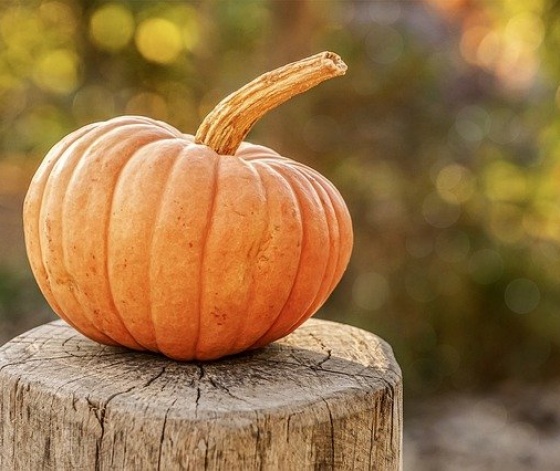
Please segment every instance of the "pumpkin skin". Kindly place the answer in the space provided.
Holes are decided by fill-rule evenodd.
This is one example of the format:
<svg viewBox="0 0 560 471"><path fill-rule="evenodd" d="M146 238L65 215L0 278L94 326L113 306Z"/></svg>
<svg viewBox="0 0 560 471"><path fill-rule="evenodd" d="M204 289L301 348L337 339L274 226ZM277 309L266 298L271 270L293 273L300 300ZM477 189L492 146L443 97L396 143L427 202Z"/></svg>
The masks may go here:
<svg viewBox="0 0 560 471"><path fill-rule="evenodd" d="M340 280L348 264L352 248L352 228L349 212L337 189L318 172L264 147L243 142L234 155L219 155L208 146L193 143L195 138L159 121L143 117L125 116L83 127L64 138L46 156L33 179L24 203L25 241L31 268L44 296L56 313L79 331L100 343L156 352L178 360L214 359L265 345L290 333L321 307Z"/></svg>

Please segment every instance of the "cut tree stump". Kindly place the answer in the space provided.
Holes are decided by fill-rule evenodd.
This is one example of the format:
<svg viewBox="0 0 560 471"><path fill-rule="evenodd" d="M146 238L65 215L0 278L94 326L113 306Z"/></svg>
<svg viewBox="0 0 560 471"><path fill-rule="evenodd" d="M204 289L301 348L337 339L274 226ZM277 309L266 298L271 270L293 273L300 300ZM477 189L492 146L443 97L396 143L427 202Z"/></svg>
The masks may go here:
<svg viewBox="0 0 560 471"><path fill-rule="evenodd" d="M388 345L376 336L356 328L331 322L311 319L289 336L265 348L214 362L182 363L160 356L99 345L89 340L61 321L52 322L25 333L0 348L0 470L166 470L272 470L401 470L402 416L402 382L400 370Z"/></svg>

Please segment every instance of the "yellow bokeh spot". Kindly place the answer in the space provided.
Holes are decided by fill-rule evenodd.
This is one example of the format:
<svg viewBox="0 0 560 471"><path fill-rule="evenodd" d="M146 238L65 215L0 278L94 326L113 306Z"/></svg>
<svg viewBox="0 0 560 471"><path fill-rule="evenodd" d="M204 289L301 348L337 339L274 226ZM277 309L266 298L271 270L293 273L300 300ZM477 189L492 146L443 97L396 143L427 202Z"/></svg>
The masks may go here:
<svg viewBox="0 0 560 471"><path fill-rule="evenodd" d="M78 86L79 78L78 70L79 68L79 60L76 54L72 51L61 49L49 51L41 57L35 65L33 78L39 87L47 91L62 94L66 94L72 92Z"/></svg>
<svg viewBox="0 0 560 471"><path fill-rule="evenodd" d="M164 64L170 63L177 59L184 46L183 40L180 29L173 22L160 18L154 18L143 21L138 27L135 38L137 47L142 56L149 61Z"/></svg>
<svg viewBox="0 0 560 471"><path fill-rule="evenodd" d="M538 48L544 38L544 25L541 19L535 14L527 12L523 12L515 16L509 20L504 32L507 39L514 42L522 42L527 49L534 50Z"/></svg>
<svg viewBox="0 0 560 471"><path fill-rule="evenodd" d="M122 49L127 46L134 33L135 23L132 13L124 6L119 4L106 4L97 10L90 19L90 36L93 42L101 49L114 52Z"/></svg>
<svg viewBox="0 0 560 471"><path fill-rule="evenodd" d="M25 51L41 42L43 30L41 21L36 12L29 8L18 7L7 8L5 11L0 11L0 34L5 44L8 48L20 51Z"/></svg>
<svg viewBox="0 0 560 471"><path fill-rule="evenodd" d="M452 203L463 203L470 199L474 192L474 178L471 171L463 166L455 163L446 166L440 170L436 178L436 188L441 198L447 202Z"/></svg>
<svg viewBox="0 0 560 471"><path fill-rule="evenodd" d="M503 201L516 202L525 200L528 193L528 180L526 174L520 169L514 165L504 161L497 161L490 164L485 170L483 175L486 193L489 198L494 201Z"/></svg>

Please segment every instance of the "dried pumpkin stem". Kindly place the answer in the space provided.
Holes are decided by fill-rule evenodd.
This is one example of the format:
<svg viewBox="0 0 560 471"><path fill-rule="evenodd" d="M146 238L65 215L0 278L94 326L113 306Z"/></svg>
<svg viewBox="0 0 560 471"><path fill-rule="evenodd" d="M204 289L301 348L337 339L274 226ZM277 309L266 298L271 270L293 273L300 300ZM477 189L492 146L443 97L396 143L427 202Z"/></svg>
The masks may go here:
<svg viewBox="0 0 560 471"><path fill-rule="evenodd" d="M302 93L324 81L345 74L347 66L338 55L331 52L324 52L284 66L264 74L258 77L221 101L205 118L198 129L195 138L195 143L207 145L221 155L234 155L239 146L252 127L264 114L298 94Z"/></svg>

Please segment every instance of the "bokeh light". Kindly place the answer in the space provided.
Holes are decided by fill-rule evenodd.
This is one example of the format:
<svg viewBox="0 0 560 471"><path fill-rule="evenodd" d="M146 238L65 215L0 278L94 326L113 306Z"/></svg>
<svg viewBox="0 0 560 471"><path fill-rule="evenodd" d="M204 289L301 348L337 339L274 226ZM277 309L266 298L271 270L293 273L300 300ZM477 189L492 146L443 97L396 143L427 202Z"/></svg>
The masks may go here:
<svg viewBox="0 0 560 471"><path fill-rule="evenodd" d="M445 201L452 204L458 204L467 202L472 197L475 190L475 178L471 171L466 167L460 164L452 163L442 168L438 173L436 179L436 185L439 196Z"/></svg>
<svg viewBox="0 0 560 471"><path fill-rule="evenodd" d="M422 206L422 212L426 221L427 222L434 227L442 229L449 227L456 223L460 217L461 211L460 206L449 202L442 199L437 192L432 192L425 197Z"/></svg>
<svg viewBox="0 0 560 471"><path fill-rule="evenodd" d="M150 18L139 24L136 34L135 39L137 47L140 53L149 61L162 64L169 64L176 60L184 47L182 36L179 27L171 21L161 18Z"/></svg>
<svg viewBox="0 0 560 471"><path fill-rule="evenodd" d="M90 35L94 44L101 49L113 52L118 51L126 47L131 40L133 36L135 28L135 21L132 13L125 5L113 3L109 3L104 5L95 11L90 20Z"/></svg>
<svg viewBox="0 0 560 471"><path fill-rule="evenodd" d="M71 50L60 49L47 52L38 59L34 72L33 77L38 86L42 88L46 91L61 94L68 94L74 91L78 87L80 78L80 61L78 56Z"/></svg>

